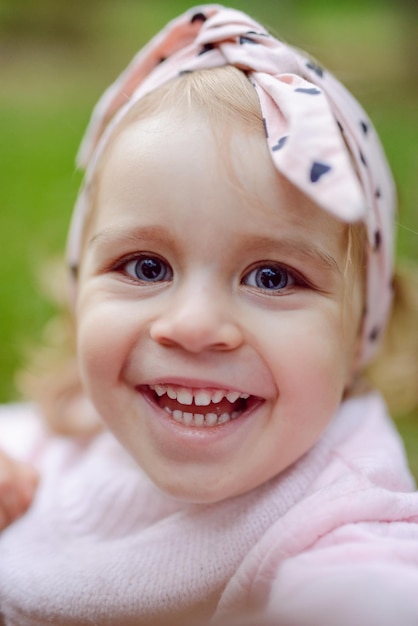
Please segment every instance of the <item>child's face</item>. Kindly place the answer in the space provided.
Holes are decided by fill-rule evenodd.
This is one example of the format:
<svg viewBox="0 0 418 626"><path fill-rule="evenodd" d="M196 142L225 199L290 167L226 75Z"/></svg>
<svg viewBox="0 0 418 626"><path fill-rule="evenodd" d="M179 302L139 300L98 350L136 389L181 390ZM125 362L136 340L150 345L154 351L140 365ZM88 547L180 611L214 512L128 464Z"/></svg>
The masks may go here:
<svg viewBox="0 0 418 626"><path fill-rule="evenodd" d="M214 502L252 489L288 467L316 442L334 414L353 373L361 306L360 287L350 285L356 271L346 265L346 228L279 177L270 158L264 136L236 125L225 140L224 154L207 121L196 114L186 120L160 113L154 119L134 122L117 137L102 167L95 212L82 264L77 307L78 341L81 369L88 393L110 429L160 488L177 497L191 501Z"/></svg>

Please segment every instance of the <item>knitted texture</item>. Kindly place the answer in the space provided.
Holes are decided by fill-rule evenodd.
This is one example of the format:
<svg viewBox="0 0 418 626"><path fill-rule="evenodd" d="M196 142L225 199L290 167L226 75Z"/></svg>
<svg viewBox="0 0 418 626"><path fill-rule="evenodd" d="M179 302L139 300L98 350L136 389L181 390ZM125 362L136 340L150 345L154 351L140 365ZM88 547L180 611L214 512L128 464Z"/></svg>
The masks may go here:
<svg viewBox="0 0 418 626"><path fill-rule="evenodd" d="M42 478L35 502L27 514L0 536L0 608L7 626L83 625L204 624L211 619L216 623L230 624L242 612L258 612L257 626L271 619L289 625L304 605L303 598L324 568L332 581L336 572L348 578L370 566L389 584L393 568L399 581L418 584L418 502L398 437L387 418L380 398L374 395L345 402L319 443L292 467L271 481L244 495L212 505L195 505L178 502L158 491L107 431L89 441L50 438L38 430L32 450L22 445L22 457L35 459ZM0 440L8 450L8 440L23 439L36 418L31 407L21 407L13 417L14 430L9 428ZM415 591L401 601L414 615L415 622L403 621L404 626L418 623L417 595ZM399 626L399 622L380 622L381 612L377 602L373 606L375 622ZM5 407L0 415L0 430L12 410ZM301 602L294 609L292 597L297 592ZM371 591L363 581L362 597ZM336 624L332 621L321 621L322 626ZM308 626L317 622L299 622ZM307 607L312 599L308 592Z"/></svg>

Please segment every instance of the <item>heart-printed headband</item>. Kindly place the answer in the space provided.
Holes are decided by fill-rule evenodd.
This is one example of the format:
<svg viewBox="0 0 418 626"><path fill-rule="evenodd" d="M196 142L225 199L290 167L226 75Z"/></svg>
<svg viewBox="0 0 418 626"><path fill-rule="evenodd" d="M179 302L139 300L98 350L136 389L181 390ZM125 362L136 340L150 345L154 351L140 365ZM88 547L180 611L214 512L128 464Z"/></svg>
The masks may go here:
<svg viewBox="0 0 418 626"><path fill-rule="evenodd" d="M396 203L393 179L377 135L365 112L349 92L327 71L295 49L272 36L259 24L242 12L217 5L203 5L190 10L171 22L140 51L121 75L104 93L95 108L78 154L78 165L86 170L85 181L74 211L68 241L68 257L71 268L78 267L84 222L90 207L89 184L104 148L115 127L139 99L182 73L228 65L232 65L246 72L258 95L265 124L266 135L272 158L277 170L320 206L344 222L364 221L367 232L367 282L363 337L362 362L367 363L374 354L387 321L392 299L393 245L394 219Z"/></svg>

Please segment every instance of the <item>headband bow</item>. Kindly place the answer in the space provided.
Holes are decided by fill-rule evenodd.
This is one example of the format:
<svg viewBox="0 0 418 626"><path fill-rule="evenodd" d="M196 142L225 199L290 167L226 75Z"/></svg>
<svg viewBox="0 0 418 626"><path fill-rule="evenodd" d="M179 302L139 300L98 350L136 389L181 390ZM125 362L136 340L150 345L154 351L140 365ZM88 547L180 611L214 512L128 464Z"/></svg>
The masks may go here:
<svg viewBox="0 0 418 626"><path fill-rule="evenodd" d="M89 205L88 185L108 139L114 128L139 99L182 73L228 65L232 65L246 72L258 95L264 120L267 140L275 166L288 179L320 206L344 222L365 221L368 239L367 291L363 332L363 363L370 360L376 349L390 310L392 295L391 281L393 261L393 223L396 200L392 177L377 135L365 112L347 90L329 73L295 49L271 36L263 27L242 12L217 5L207 5L192 9L171 22L138 53L126 69L106 91L96 106L79 151L77 164L86 170L85 185L79 196L72 220L68 245L69 262L73 266L78 266L82 228Z"/></svg>

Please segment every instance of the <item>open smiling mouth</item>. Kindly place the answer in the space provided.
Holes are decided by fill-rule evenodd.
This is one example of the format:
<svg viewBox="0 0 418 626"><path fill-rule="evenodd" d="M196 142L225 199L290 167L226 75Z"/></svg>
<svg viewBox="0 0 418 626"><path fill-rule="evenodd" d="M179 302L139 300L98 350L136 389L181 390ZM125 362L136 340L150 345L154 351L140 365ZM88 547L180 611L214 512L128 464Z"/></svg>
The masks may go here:
<svg viewBox="0 0 418 626"><path fill-rule="evenodd" d="M220 425L235 419L247 412L262 401L261 398L245 393L241 393L236 391L200 389L193 390L172 385L156 384L141 388L146 395L177 422L186 426L201 427L212 427Z"/></svg>

